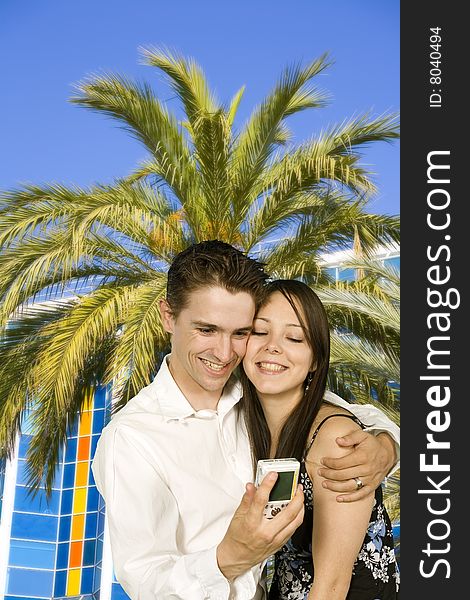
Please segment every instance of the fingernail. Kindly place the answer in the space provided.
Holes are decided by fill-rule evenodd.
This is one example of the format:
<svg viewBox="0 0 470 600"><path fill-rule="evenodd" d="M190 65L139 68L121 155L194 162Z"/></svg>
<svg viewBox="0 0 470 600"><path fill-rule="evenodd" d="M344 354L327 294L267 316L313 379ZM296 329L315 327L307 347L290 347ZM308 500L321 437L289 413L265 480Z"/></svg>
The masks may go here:
<svg viewBox="0 0 470 600"><path fill-rule="evenodd" d="M325 489L326 488L328 487L327 483L328 482L324 481L323 480L322 485Z"/></svg>
<svg viewBox="0 0 470 600"><path fill-rule="evenodd" d="M336 500L339 502L344 502L344 498L342 496L338 496Z"/></svg>
<svg viewBox="0 0 470 600"><path fill-rule="evenodd" d="M317 474L321 476L323 475L323 471L322 469L318 469L317 473L319 473Z"/></svg>
<svg viewBox="0 0 470 600"><path fill-rule="evenodd" d="M277 472L269 472L268 476L266 477L268 477L270 481L274 481L277 477Z"/></svg>
<svg viewBox="0 0 470 600"><path fill-rule="evenodd" d="M303 493L304 489L302 484L298 484L298 489L300 489Z"/></svg>

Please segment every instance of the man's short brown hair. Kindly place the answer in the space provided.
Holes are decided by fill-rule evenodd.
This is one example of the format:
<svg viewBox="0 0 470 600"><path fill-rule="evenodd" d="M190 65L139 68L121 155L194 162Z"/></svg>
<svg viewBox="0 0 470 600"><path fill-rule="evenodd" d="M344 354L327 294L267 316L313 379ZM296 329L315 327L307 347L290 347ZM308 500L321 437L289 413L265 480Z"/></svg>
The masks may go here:
<svg viewBox="0 0 470 600"><path fill-rule="evenodd" d="M249 257L231 245L217 240L211 240L194 244L176 255L168 271L167 292L167 301L175 317L187 306L189 295L193 292L204 287L221 287L232 293L246 292L252 296L257 307L261 301L263 296L264 285L268 277L263 268L263 264Z"/></svg>

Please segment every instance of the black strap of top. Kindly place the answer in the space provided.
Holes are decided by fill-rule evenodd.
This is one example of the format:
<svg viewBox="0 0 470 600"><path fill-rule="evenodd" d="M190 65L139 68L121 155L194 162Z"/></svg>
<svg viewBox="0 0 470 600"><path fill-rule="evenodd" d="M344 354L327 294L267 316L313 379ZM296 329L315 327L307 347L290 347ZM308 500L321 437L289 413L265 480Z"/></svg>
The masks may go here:
<svg viewBox="0 0 470 600"><path fill-rule="evenodd" d="M355 422L363 429L365 426L355 415L340 413L336 413L327 416L321 421L315 430L309 443L304 453L303 460L308 454L322 425L329 419L333 417L343 417L352 419Z"/></svg>

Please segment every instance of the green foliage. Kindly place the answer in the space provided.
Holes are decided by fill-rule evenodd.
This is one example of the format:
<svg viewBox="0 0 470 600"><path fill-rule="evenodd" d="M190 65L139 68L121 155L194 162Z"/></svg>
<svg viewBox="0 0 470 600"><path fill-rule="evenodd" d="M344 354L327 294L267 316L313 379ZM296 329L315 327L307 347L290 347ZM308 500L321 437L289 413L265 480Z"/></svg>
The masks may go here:
<svg viewBox="0 0 470 600"><path fill-rule="evenodd" d="M81 188L56 185L30 186L4 192L0 199L0 446L2 458L10 455L25 407L31 409L34 438L28 456L31 485L50 488L60 447L86 396L99 382L113 382L121 405L150 381L162 352L168 345L158 314L158 303L165 293L166 270L174 255L193 242L218 238L260 257L273 277L301 277L321 290L335 328L348 328L351 337L334 336L331 386L362 402L372 389L391 411L393 405L387 380L397 378L397 307L386 289L371 281L343 290L328 285L320 257L324 251L349 247L359 237L366 257L377 244L399 240L398 218L368 214L366 202L374 190L369 171L359 161L362 146L398 138L398 123L395 115L360 115L326 128L298 146L292 143L286 120L296 112L324 107L328 96L312 83L330 64L325 55L303 66L295 65L286 69L271 92L242 127L237 124L237 110L243 97L243 86L227 106L219 103L195 62L155 48L143 49L143 60L165 76L181 104L182 120L170 112L147 83L141 84L113 74L95 76L79 84L72 103L109 116L145 146L149 157L128 176L109 185ZM66 290L70 299L55 301ZM273 234L281 240L272 244Z"/></svg>

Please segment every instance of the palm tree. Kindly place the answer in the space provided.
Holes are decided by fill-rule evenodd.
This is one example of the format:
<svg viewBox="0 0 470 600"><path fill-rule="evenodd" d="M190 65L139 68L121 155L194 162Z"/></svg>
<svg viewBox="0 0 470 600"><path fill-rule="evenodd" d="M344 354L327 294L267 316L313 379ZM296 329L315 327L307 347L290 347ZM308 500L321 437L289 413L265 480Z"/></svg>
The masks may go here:
<svg viewBox="0 0 470 600"><path fill-rule="evenodd" d="M375 397L392 419L398 421L398 388L400 377L400 348L399 275L397 271L372 259L356 259L343 263L343 267L352 268L362 273L362 277L351 282L338 282L333 286L317 286L316 290L326 308L332 330L331 369L329 375L329 388L338 390L343 397L359 402L370 402L371 396Z"/></svg>
<svg viewBox="0 0 470 600"><path fill-rule="evenodd" d="M311 81L330 65L327 57L287 68L268 97L256 108L242 129L235 126L235 116L244 91L240 89L227 106L218 102L208 86L203 73L193 61L152 48L142 50L145 62L164 73L181 104L184 117L178 120L156 96L149 85L136 83L117 75L96 76L79 84L73 103L110 116L147 147L149 158L128 176L108 185L97 185L87 189L57 185L27 186L3 193L0 202L0 326L2 334L0 376L0 448L3 457L11 453L25 408L30 410L34 433L28 456L30 485L50 488L61 445L86 396L100 382L115 382L121 406L150 380L168 343L161 326L157 305L165 290L166 270L174 255L195 241L219 238L265 261L267 270L281 277L303 277L313 282L327 282L319 257L327 249L349 246L358 235L365 255L379 242L398 241L398 219L366 213L366 201L375 190L368 171L360 165L360 149L369 143L394 140L399 134L395 115L360 115L329 127L301 144L293 145L285 120L292 114L325 105L326 97ZM268 243L275 234L284 238L276 244Z"/></svg>
<svg viewBox="0 0 470 600"><path fill-rule="evenodd" d="M316 290L326 308L332 329L331 342L331 357L328 387L344 398L355 402L368 403L375 400L393 421L399 424L400 342L400 326L399 303L400 298L399 273L393 269L382 265L379 261L362 258L343 263L343 267L355 269L361 277L352 282L339 282L332 286L316 286ZM400 506L400 475L398 470L386 480L384 498L392 521L399 522Z"/></svg>

